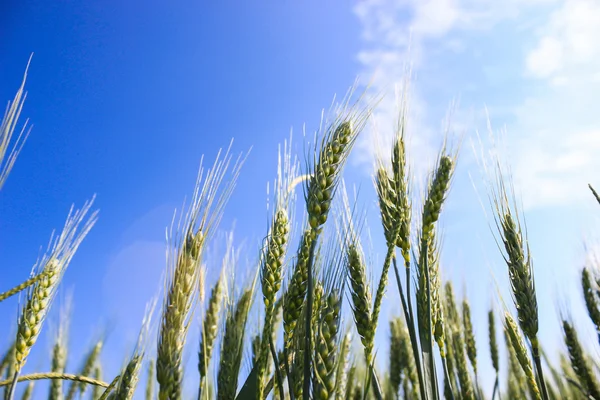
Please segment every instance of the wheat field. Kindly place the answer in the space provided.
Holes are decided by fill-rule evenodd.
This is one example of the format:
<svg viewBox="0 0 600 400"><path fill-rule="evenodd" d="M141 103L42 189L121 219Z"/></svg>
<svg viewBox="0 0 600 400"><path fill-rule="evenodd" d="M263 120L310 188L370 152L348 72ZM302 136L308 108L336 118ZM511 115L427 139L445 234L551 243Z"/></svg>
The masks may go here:
<svg viewBox="0 0 600 400"><path fill-rule="evenodd" d="M574 322L566 314L561 318L565 348L559 365L552 365L540 340L534 268L524 218L509 178L499 160L484 167L489 185L487 196L493 212L494 237L503 258L512 296L488 311L487 326L478 328L489 332L487 344L475 339L470 303L482 300L457 297L451 281L443 281L440 260L443 237L439 224L462 147L445 140L421 193L417 193L407 158L408 94L403 95L397 111L397 123L391 152L380 155L373 172L373 188L378 200L381 221L368 223L342 180L344 167L376 104L352 92L328 114L305 155L294 154L287 143L281 146L270 207L270 217L261 248L247 257L258 259L252 277L243 287L235 287L230 277L239 255L228 241L220 275L213 287L206 287L207 246L213 241L246 157L233 155L231 149L219 153L211 165L202 167L186 207L168 230L168 252L163 291L149 301L134 350L123 356L123 368L110 376L100 363L105 339L101 338L84 354L77 354L78 368L67 365L69 307L61 307L58 328L52 334L52 356L37 373L22 373L30 352L41 335L48 334L45 324L73 255L99 218L93 199L69 211L63 229L51 236L47 252L38 260L30 277L14 288L0 288L1 306L14 307L21 295L19 317L15 325L5 320L4 331L15 331L11 345L0 353L0 388L5 400L37 398L53 400L96 399L183 399L186 378L199 382L194 398L203 399L446 399L600 399L599 370L593 354L581 344ZM29 135L29 127L18 120L25 100L25 79L7 108L0 127L0 191ZM592 263L581 271L581 291L590 319L600 336L600 266ZM366 229L383 231L386 253L377 269L363 237ZM483 388L477 351L485 347L491 356L487 361L495 373L493 388ZM381 325L381 305L397 298L385 294L392 291L399 295L401 314ZM389 350L377 353L375 339L376 331L389 332ZM184 371L185 348L194 347L197 371ZM259 330L249 329L250 308L259 307L261 319ZM202 328L199 343L189 343L189 327L198 321ZM49 381L48 392L34 391L37 381ZM591 193L600 204L600 197L590 185Z"/></svg>

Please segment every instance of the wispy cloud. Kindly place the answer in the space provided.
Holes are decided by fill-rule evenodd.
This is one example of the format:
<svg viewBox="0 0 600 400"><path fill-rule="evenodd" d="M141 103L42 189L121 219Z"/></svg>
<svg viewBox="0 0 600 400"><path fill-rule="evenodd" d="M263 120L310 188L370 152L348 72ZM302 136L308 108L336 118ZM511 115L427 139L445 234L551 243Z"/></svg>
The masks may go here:
<svg viewBox="0 0 600 400"><path fill-rule="evenodd" d="M600 101L600 3L594 0L511 0L500 2L489 0L369 0L356 5L355 12L361 23L363 46L357 57L363 68L361 75L367 79L371 78L374 91L387 95L373 119L383 135L380 145L387 146L396 115L395 99L390 89L401 82L404 76L403 64L410 61L416 77L411 98L412 115L411 128L413 161L428 160L439 146L442 130L438 128L451 99L460 95L463 105L473 105L476 112L456 115L454 122L467 129L467 134L482 126L484 114L479 111L487 103L494 127L506 127L507 157L512 166L517 188L526 208L554 205L574 205L587 198L586 183L600 179L594 172L600 170L600 120L597 116ZM376 152L373 138L366 136L358 146L359 154L355 162L368 165Z"/></svg>

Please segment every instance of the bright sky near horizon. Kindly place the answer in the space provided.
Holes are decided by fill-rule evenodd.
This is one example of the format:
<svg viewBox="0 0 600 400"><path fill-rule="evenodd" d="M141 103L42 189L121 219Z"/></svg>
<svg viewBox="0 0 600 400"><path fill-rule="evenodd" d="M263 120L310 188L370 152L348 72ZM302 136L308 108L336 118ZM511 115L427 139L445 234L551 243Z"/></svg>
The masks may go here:
<svg viewBox="0 0 600 400"><path fill-rule="evenodd" d="M235 241L244 247L248 265L257 257L259 244L267 229L266 184L275 177L278 144L287 138L292 127L299 156L303 150L302 128L311 133L318 127L322 108L328 108L335 93L342 96L358 76L361 86L370 81L372 93L385 94L349 161L346 178L361 187L359 201L366 208L374 238L382 236L371 181L375 124L385 146L397 112L393 89L402 79L407 61L413 63L409 158L418 178L430 167L443 138L443 121L452 101L460 99L451 120L452 131L463 138L457 173L443 216L443 275L454 281L458 294L468 294L474 316L485 390L492 390L485 315L491 304L500 309L494 278L507 304L512 308L505 268L490 229L491 218L479 165L470 146L479 131L487 144L487 114L494 130L503 130L504 158L512 169L517 196L522 200L534 262L540 312L540 336L548 348L562 349L556 306L570 305L583 339L596 349L598 345L584 311L577 277L585 259L584 240L593 246L599 238L598 209L586 186L590 183L600 186L600 41L600 3L594 0L393 0L282 2L249 6L249 2L145 2L93 1L69 4L34 1L4 2L0 7L0 99L11 99L19 84L30 53L34 52L26 87L29 93L23 113L35 127L0 195L0 263L3 267L0 291L24 280L53 229L61 228L71 203L79 205L96 193L100 219L75 256L62 284L62 293L73 292L72 354L81 354L108 324L111 328L104 360L107 371L115 372L134 343L146 303L157 291L165 264L165 229L186 195L190 196L202 153L208 162L234 137L234 153L251 150L220 227L225 231L235 226ZM46 328L27 368L48 369L49 332ZM399 314L396 288L391 284L382 317ZM16 299L0 304L0 318L5 321L17 318ZM380 355L386 354L388 326L382 323L376 340ZM196 346L189 347L189 375L195 378ZM0 333L0 349L9 343L14 332ZM215 261L208 280L213 281L221 262ZM81 358L70 357L69 364L76 369Z"/></svg>

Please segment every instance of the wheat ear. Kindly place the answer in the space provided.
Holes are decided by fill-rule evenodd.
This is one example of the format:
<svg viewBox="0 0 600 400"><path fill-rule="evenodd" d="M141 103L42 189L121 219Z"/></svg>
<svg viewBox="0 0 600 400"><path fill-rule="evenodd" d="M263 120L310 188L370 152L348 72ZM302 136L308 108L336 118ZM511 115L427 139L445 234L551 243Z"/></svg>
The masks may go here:
<svg viewBox="0 0 600 400"><path fill-rule="evenodd" d="M228 307L225 326L222 343L220 362L217 381L218 385L217 400L234 400L237 392L238 378L243 352L244 335L246 328L247 317L252 301L253 293L253 289L245 289L234 308L233 302Z"/></svg>
<svg viewBox="0 0 600 400"><path fill-rule="evenodd" d="M166 294L163 305L162 320L160 328L157 349L156 374L159 385L159 400L172 400L181 398L183 349L196 299L203 284L200 280L201 272L201 258L206 244L220 220L223 209L234 187L243 160L238 159L233 168L231 179L221 189L221 184L225 178L226 172L232 160L227 151L222 160L219 153L212 168L204 175L204 169L200 169L191 204L183 222L174 234L168 235L171 241L168 256L168 273L166 279Z"/></svg>
<svg viewBox="0 0 600 400"><path fill-rule="evenodd" d="M372 359L373 339L371 325L371 315L369 310L370 304L370 294L362 252L357 243L349 243L348 247L346 251L347 257L346 263L348 272L349 285L351 294L352 308L356 328L364 348L364 352L366 364L370 366Z"/></svg>
<svg viewBox="0 0 600 400"><path fill-rule="evenodd" d="M9 371L14 368L14 355L15 351L14 344L16 343L12 342L8 347L1 360L0 361L0 376L4 375L6 370L8 378L13 376L14 372Z"/></svg>
<svg viewBox="0 0 600 400"><path fill-rule="evenodd" d="M515 353L515 355L524 372L528 382L529 388L533 396L536 400L540 400L542 397L537 383L532 364L518 327L511 315L506 312L504 320L506 330Z"/></svg>
<svg viewBox="0 0 600 400"><path fill-rule="evenodd" d="M211 359L213 346L218 332L220 314L224 288L224 275L222 273L212 289L207 308L202 325L201 336L199 350L199 357L198 368L200 376L199 399L202 399L202 392L204 388L207 372Z"/></svg>
<svg viewBox="0 0 600 400"><path fill-rule="evenodd" d="M476 377L477 377L477 350L472 322L471 319L471 314L469 302L464 298L462 307L463 313L463 320L465 336L465 341L466 349L469 360L471 364Z"/></svg>
<svg viewBox="0 0 600 400"><path fill-rule="evenodd" d="M508 272L519 324L525 336L530 342L534 364L540 383L541 396L544 400L548 400L548 396L541 362L539 341L537 335L539 327L537 302L532 259L527 238L527 232L521 228L521 219L519 215L512 186L508 190L499 164L496 170L495 187L492 191L491 197L494 208L496 224L503 247L503 256L508 267ZM512 196L512 203L508 198Z"/></svg>
<svg viewBox="0 0 600 400"><path fill-rule="evenodd" d="M258 361L258 371L257 375L258 383L257 388L258 392L257 394L258 398L262 398L264 394L264 379L267 369L267 365L269 350L269 339L273 333L273 324L275 299L281 286L283 265L286 251L289 231L289 220L285 208L281 208L276 212L264 252L261 281L262 281L263 300L265 307L265 314L261 344Z"/></svg>
<svg viewBox="0 0 600 400"><path fill-rule="evenodd" d="M30 381L26 387L21 398L21 400L31 400L35 383L34 381Z"/></svg>
<svg viewBox="0 0 600 400"><path fill-rule="evenodd" d="M30 288L27 299L19 320L15 345L15 370L14 377L15 381L24 365L31 349L36 342L45 319L52 304L60 282L75 252L85 237L97 220L97 212L93 212L86 220L87 214L93 203L93 198L85 203L81 210L74 211L72 207L62 232L58 237L51 239L50 249L38 264L44 277ZM12 400L15 388L12 384L8 398Z"/></svg>
<svg viewBox="0 0 600 400"><path fill-rule="evenodd" d="M600 399L600 387L592 369L587 360L577 336L576 332L572 324L566 320L563 320L562 324L565 337L565 342L568 350L572 368L577 376L580 384L588 391L590 396L595 399Z"/></svg>
<svg viewBox="0 0 600 400"><path fill-rule="evenodd" d="M27 125L29 120L26 120L21 130L14 141L12 140L15 133L15 129L27 95L24 88L26 81L30 58L25 71L22 82L12 102L9 102L0 125L0 190L1 190L30 132L30 128Z"/></svg>
<svg viewBox="0 0 600 400"><path fill-rule="evenodd" d="M307 309L305 325L304 380L303 399L309 400L310 390L312 342L313 335L310 320L313 308L313 283L314 273L312 265L318 237L328 217L332 201L341 177L342 170L359 133L364 125L366 118L369 114L369 110L359 110L354 107L341 112L336 120L328 127L326 132L323 136L320 149L315 152L312 166L311 177L306 188L306 204L309 224L311 231L307 269L308 282L307 289L308 296L306 305Z"/></svg>
<svg viewBox="0 0 600 400"><path fill-rule="evenodd" d="M402 382L403 366L404 361L402 351L402 334L401 332L403 328L401 318L395 318L390 321L390 348L389 371L389 384L391 392L391 399L397 399L400 386Z"/></svg>
<svg viewBox="0 0 600 400"><path fill-rule="evenodd" d="M94 379L101 381L102 379L102 367L100 363L96 363L98 364L95 366L93 375ZM92 391L92 399L98 399L102 394L102 388L99 386L93 386Z"/></svg>
<svg viewBox="0 0 600 400"><path fill-rule="evenodd" d="M581 281L584 298L588 314L594 325L600 342L600 306L599 306L597 293L595 287L593 287L592 279L588 268L584 268L582 271L582 281Z"/></svg>
<svg viewBox="0 0 600 400"><path fill-rule="evenodd" d="M378 322L381 305L388 281L388 275L392 260L394 258L396 246L400 248L406 266L410 267L410 227L411 213L410 196L405 146L405 134L407 122L407 91L405 90L393 143L391 159L392 169L391 178L384 173L383 163L379 162L378 174L382 174L381 178L376 180L376 186L380 202L382 218L384 222L384 229L388 247L374 301L371 319L372 319L375 331Z"/></svg>
<svg viewBox="0 0 600 400"><path fill-rule="evenodd" d="M91 375L97 363L104 344L104 340L100 338L90 350L87 355L85 359L82 367L79 374L81 376L87 376ZM73 382L70 386L66 396L66 400L73 400L78 392L81 397L85 391L87 386L84 382Z"/></svg>
<svg viewBox="0 0 600 400"><path fill-rule="evenodd" d="M114 391L114 396L115 400L132 400L139 380L139 375L145 354L148 338L148 334L150 327L156 304L155 298L146 307L146 309L136 346L132 355L124 368L122 369L118 383Z"/></svg>
<svg viewBox="0 0 600 400"><path fill-rule="evenodd" d="M496 335L495 318L493 309L490 309L488 313L488 339L490 351L490 355L493 367L496 375L495 380L494 386L492 394L492 400L494 400L497 393L499 389L499 354Z"/></svg>
<svg viewBox="0 0 600 400"><path fill-rule="evenodd" d="M342 297L339 289L334 286L325 297L324 306L322 309L320 319L317 324L315 344L315 364L314 368L315 378L315 383L313 389L313 395L315 399L322 400L334 399L335 394L336 374L336 367L338 348L338 337L341 315Z"/></svg>
<svg viewBox="0 0 600 400"><path fill-rule="evenodd" d="M30 287L40 281L46 275L43 273L38 273L20 284L5 292L0 294L0 302L1 302L14 295Z"/></svg>

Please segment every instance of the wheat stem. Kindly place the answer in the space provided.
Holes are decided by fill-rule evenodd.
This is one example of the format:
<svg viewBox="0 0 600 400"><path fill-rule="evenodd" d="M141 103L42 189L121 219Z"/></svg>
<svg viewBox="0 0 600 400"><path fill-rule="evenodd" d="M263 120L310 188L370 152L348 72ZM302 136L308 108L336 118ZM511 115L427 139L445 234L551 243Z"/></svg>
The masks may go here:
<svg viewBox="0 0 600 400"><path fill-rule="evenodd" d="M402 308L404 313L405 319L407 323L414 360L416 366L420 393L422 399L426 399L426 395L423 375L422 370L422 366L419 353L419 349L417 337L415 330L415 326L411 310L410 300L407 296L405 299L403 291L397 264L394 258L393 263L396 281L402 304ZM410 269L406 267L407 281L407 295L409 295L410 279Z"/></svg>
<svg viewBox="0 0 600 400"><path fill-rule="evenodd" d="M114 390L118 384L118 383L120 379L120 375L117 375L113 380L106 388L102 395L98 400L105 400L109 398L114 399Z"/></svg>
<svg viewBox="0 0 600 400"><path fill-rule="evenodd" d="M40 281L45 276L45 272L41 272L32 277L28 279L22 283L7 291L3 293L0 293L0 302L1 302L14 295L24 290Z"/></svg>
<svg viewBox="0 0 600 400"><path fill-rule="evenodd" d="M147 374L147 381L145 391L145 400L153 400L154 398L154 364L155 366L154 361L151 360L148 365Z"/></svg>
<svg viewBox="0 0 600 400"><path fill-rule="evenodd" d="M46 373L36 373L21 375L16 379L16 382L32 381L37 380L56 380L54 379L66 380L81 383L95 385L103 387L109 387L109 383L86 376L64 373L44 372ZM0 387L9 385L12 383L13 379L6 380L0 381Z"/></svg>

